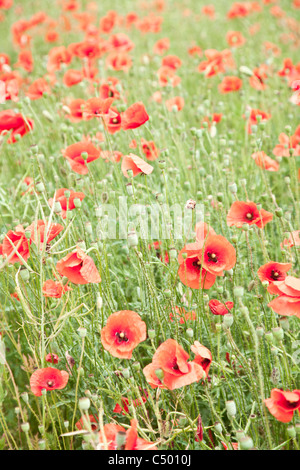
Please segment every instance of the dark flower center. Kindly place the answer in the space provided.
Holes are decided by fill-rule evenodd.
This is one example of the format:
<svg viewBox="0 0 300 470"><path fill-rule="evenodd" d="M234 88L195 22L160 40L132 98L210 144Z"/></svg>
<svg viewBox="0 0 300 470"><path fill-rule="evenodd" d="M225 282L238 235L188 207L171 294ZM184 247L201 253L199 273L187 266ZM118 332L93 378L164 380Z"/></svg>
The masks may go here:
<svg viewBox="0 0 300 470"><path fill-rule="evenodd" d="M121 332L117 332L115 335L117 336L118 340L119 343L124 342L128 342L129 340L126 335L122 330Z"/></svg>
<svg viewBox="0 0 300 470"><path fill-rule="evenodd" d="M274 279L278 279L279 275L280 275L278 271L272 270L271 274L271 278Z"/></svg>
<svg viewBox="0 0 300 470"><path fill-rule="evenodd" d="M118 122L118 118L113 118L112 121L113 124L117 124Z"/></svg>
<svg viewBox="0 0 300 470"><path fill-rule="evenodd" d="M49 380L48 379L47 384L49 387L53 387L54 385L54 381L53 380Z"/></svg>
<svg viewBox="0 0 300 470"><path fill-rule="evenodd" d="M215 264L218 261L217 256L215 253L212 253L208 252L207 255L210 261L214 262Z"/></svg>
<svg viewBox="0 0 300 470"><path fill-rule="evenodd" d="M201 269L201 262L202 261L198 260L193 262L193 266L199 270Z"/></svg>
<svg viewBox="0 0 300 470"><path fill-rule="evenodd" d="M246 218L249 220L252 220L253 218L253 214L249 212L249 213L246 214Z"/></svg>

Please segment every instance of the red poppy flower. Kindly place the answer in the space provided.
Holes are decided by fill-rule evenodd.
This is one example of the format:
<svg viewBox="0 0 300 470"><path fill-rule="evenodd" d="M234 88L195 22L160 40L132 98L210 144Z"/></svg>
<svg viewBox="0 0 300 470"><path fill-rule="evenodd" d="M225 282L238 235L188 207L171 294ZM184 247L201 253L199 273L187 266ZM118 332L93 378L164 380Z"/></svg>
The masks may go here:
<svg viewBox="0 0 300 470"><path fill-rule="evenodd" d="M83 111L85 104L85 100L78 98L80 99L75 99L70 102L68 106L70 113L67 117L71 122L78 122L82 120L83 120Z"/></svg>
<svg viewBox="0 0 300 470"><path fill-rule="evenodd" d="M143 372L148 382L152 388L160 388L172 390L177 389L195 382L199 382L200 379L204 379L206 375L202 366L194 361L188 362L189 355L174 339L168 339L158 347L153 357L152 362L143 369ZM161 377L160 379L157 373L158 369L161 373Z"/></svg>
<svg viewBox="0 0 300 470"><path fill-rule="evenodd" d="M280 244L281 248L287 247L288 248L292 248L293 246L297 247L300 246L300 231L294 231L290 233L289 232L289 237L288 239L284 239L283 243Z"/></svg>
<svg viewBox="0 0 300 470"><path fill-rule="evenodd" d="M273 150L273 154L276 156L286 157L290 157L290 151L292 151L292 155L296 157L296 156L300 156L300 124L295 131L295 133L289 137L289 136L284 133L280 133L278 140L279 140L279 144L277 144Z"/></svg>
<svg viewBox="0 0 300 470"><path fill-rule="evenodd" d="M173 312L172 311L169 315L171 322L173 322L173 318L176 318L179 322L181 324L185 324L187 320L196 320L196 314L194 311L188 312L182 307L178 307L176 306Z"/></svg>
<svg viewBox="0 0 300 470"><path fill-rule="evenodd" d="M23 68L24 70L28 72L32 72L34 62L32 54L30 50L23 50L25 51L21 51L18 56L18 62L14 65L17 67Z"/></svg>
<svg viewBox="0 0 300 470"><path fill-rule="evenodd" d="M31 390L35 396L42 396L41 390L46 389L47 391L58 390L65 388L68 382L69 376L68 372L59 370L51 367L46 368L38 369L31 375L30 380L30 384Z"/></svg>
<svg viewBox="0 0 300 470"><path fill-rule="evenodd" d="M45 230L47 235L46 244L48 244L65 228L61 225L56 223L52 223L49 225L46 221L46 223L42 220L38 220L26 228L26 231L31 231L31 241L36 244L40 245L40 249L42 249L45 237ZM36 239L36 234L37 236L38 239Z"/></svg>
<svg viewBox="0 0 300 470"><path fill-rule="evenodd" d="M143 439L139 438L137 432L137 420L131 420L131 427L126 431L122 426L115 424L108 424L104 425L103 429L99 433L99 442L102 449L106 450L157 450L157 447L152 443ZM121 449L118 449L117 442L117 437L118 433L125 434L125 443Z"/></svg>
<svg viewBox="0 0 300 470"><path fill-rule="evenodd" d="M278 294L278 296L267 305L280 315L287 316L296 316L300 319L300 280L292 276L288 276L282 281L275 281L269 284L268 288L268 292L272 294Z"/></svg>
<svg viewBox="0 0 300 470"><path fill-rule="evenodd" d="M113 355L114 357L130 359L134 348L143 341L146 340L146 324L141 319L139 315L135 312L127 310L116 312L109 316L105 327L101 331L101 339L103 347Z"/></svg>
<svg viewBox="0 0 300 470"><path fill-rule="evenodd" d="M59 362L59 358L57 354L49 353L46 356L45 360L50 363L57 364Z"/></svg>
<svg viewBox="0 0 300 470"><path fill-rule="evenodd" d="M40 79L35 80L29 87L25 94L32 100L36 100L42 98L45 92L46 93L50 93L51 90L49 85L47 81L43 78L38 78Z"/></svg>
<svg viewBox="0 0 300 470"><path fill-rule="evenodd" d="M159 84L161 87L165 87L170 84L172 87L176 87L181 82L181 78L180 77L176 75L176 69L167 66L163 66L159 68L157 72Z"/></svg>
<svg viewBox="0 0 300 470"><path fill-rule="evenodd" d="M63 155L68 161L73 171L79 174L84 175L88 173L88 169L86 164L92 162L100 157L100 151L93 144L86 142L82 141L71 145L66 148L67 149L62 150ZM87 154L86 159L81 155Z"/></svg>
<svg viewBox="0 0 300 470"><path fill-rule="evenodd" d="M133 174L133 178L134 177L141 173L148 175L152 173L153 169L153 167L147 163L142 159L134 154L130 153L129 155L124 155L123 159L122 160L121 169L125 177L127 178L129 177L127 171L128 170L132 170Z"/></svg>
<svg viewBox="0 0 300 470"><path fill-rule="evenodd" d="M154 44L153 49L154 54L162 55L165 52L170 48L170 42L169 38L163 38L159 40Z"/></svg>
<svg viewBox="0 0 300 470"><path fill-rule="evenodd" d="M120 130L122 126L121 114L118 112L116 108L112 107L111 110L112 111L111 115L105 115L104 119L107 129L110 134L114 134Z"/></svg>
<svg viewBox="0 0 300 470"><path fill-rule="evenodd" d="M84 79L82 71L78 70L70 69L64 74L63 78L63 82L67 87L71 87L79 83Z"/></svg>
<svg viewBox="0 0 300 470"><path fill-rule="evenodd" d="M195 227L196 235L196 241L200 243L201 242L203 242L206 238L208 236L212 235L216 235L216 233L213 228L208 225L207 223L203 222L198 222Z"/></svg>
<svg viewBox="0 0 300 470"><path fill-rule="evenodd" d="M71 190L69 190L66 188L62 188L55 191L55 201L57 201L60 203L62 210L61 215L64 220L66 217L66 211L75 209L74 199L79 199L81 202L85 197L84 193L80 192L76 192ZM52 207L54 202L54 198L52 198L48 200L49 206ZM70 196L68 199L65 195L66 191L70 192Z"/></svg>
<svg viewBox="0 0 300 470"><path fill-rule="evenodd" d="M236 262L236 253L234 248L226 238L220 235L209 235L204 242L203 251L203 257L202 264L205 270L212 274L216 276L222 276L224 275L223 271L232 269Z"/></svg>
<svg viewBox="0 0 300 470"><path fill-rule="evenodd" d="M249 82L252 87L256 89L261 91L266 89L267 87L265 81L268 77L267 73L268 67L265 65L261 65L261 66L254 69L253 71L253 75L249 78Z"/></svg>
<svg viewBox="0 0 300 470"><path fill-rule="evenodd" d="M79 430L81 430L85 429L89 430L89 425L85 423L87 419L84 415L79 421L75 423L75 427ZM97 431L98 427L98 422L99 422L98 418L93 415L89 415L89 421L91 429L93 432Z"/></svg>
<svg viewBox="0 0 300 470"><path fill-rule="evenodd" d="M211 299L208 304L211 312L215 315L224 315L228 314L231 309L233 308L234 304L234 303L230 301L223 303L225 304L222 303L216 299Z"/></svg>
<svg viewBox="0 0 300 470"><path fill-rule="evenodd" d="M114 100L114 98L108 98L104 99L98 98L91 98L85 102L83 115L84 119L91 119L95 117L103 117L108 115L110 110L110 107ZM109 114L114 115L114 112Z"/></svg>
<svg viewBox="0 0 300 470"><path fill-rule="evenodd" d="M139 127L142 126L145 122L149 120L149 117L146 111L144 104L141 102L136 102L128 108L125 112L121 113L122 124L122 128L123 130L134 129Z"/></svg>
<svg viewBox="0 0 300 470"><path fill-rule="evenodd" d="M174 110L172 109L177 109L177 111L181 111L183 109L184 105L184 100L182 97L178 96L171 98L168 100L166 100L165 104L167 108L170 112Z"/></svg>
<svg viewBox="0 0 300 470"><path fill-rule="evenodd" d="M292 265L289 263L284 263L270 262L265 264L258 269L258 275L259 279L263 282L264 281L272 282L277 281L282 281L287 277L286 273L291 269Z"/></svg>
<svg viewBox="0 0 300 470"><path fill-rule="evenodd" d="M220 92L220 93L224 94L232 92L237 91L241 88L243 83L241 79L235 76L226 76L219 85L218 88Z"/></svg>
<svg viewBox="0 0 300 470"><path fill-rule="evenodd" d="M242 227L245 224L253 225L254 223L257 227L262 228L269 222L273 219L273 214L262 209L258 210L258 209L255 203L250 201L246 202L240 201L235 201L232 205L227 215L227 225L230 226Z"/></svg>
<svg viewBox="0 0 300 470"><path fill-rule="evenodd" d="M279 163L268 156L267 156L265 152L261 151L252 154L251 156L254 160L257 166L267 171L271 171L274 172L279 170Z"/></svg>
<svg viewBox="0 0 300 470"><path fill-rule="evenodd" d="M157 148L154 141L147 141L143 138L142 137L141 142L142 150L144 154L148 160L152 161L156 160L159 156L160 151Z"/></svg>
<svg viewBox="0 0 300 470"><path fill-rule="evenodd" d="M18 255L19 253L26 262L30 255L29 250L29 244L32 241L28 241L25 235L25 230L22 225L15 226L15 230L11 230L6 234L2 244L2 254L8 257L9 263L13 264L17 262L23 265L23 262Z"/></svg>
<svg viewBox="0 0 300 470"><path fill-rule="evenodd" d="M67 291L73 290L71 288L66 285L64 285L60 282L51 280L46 280L48 281L45 281L42 288L42 292L45 297L57 298L61 298L63 294Z"/></svg>
<svg viewBox="0 0 300 470"><path fill-rule="evenodd" d="M162 242L160 241L156 241L151 244L148 245L149 250L150 249L153 247L155 249L157 258L158 258L163 262L166 264L170 263L169 262L169 256L167 252L166 251L163 259L163 256L161 248Z"/></svg>
<svg viewBox="0 0 300 470"><path fill-rule="evenodd" d="M257 116L261 116L261 121L266 121L270 119L271 117L271 115L265 112L258 109L251 109L251 112L248 121L247 127L247 131L250 135L252 132L251 126L254 125L258 125Z"/></svg>
<svg viewBox="0 0 300 470"><path fill-rule="evenodd" d="M34 124L32 120L28 118L24 118L21 113L16 113L12 110L5 110L0 112L0 134L4 134L8 131L12 131L10 136L7 142L11 144L17 142L16 135L20 135L22 137L33 129Z"/></svg>
<svg viewBox="0 0 300 470"><path fill-rule="evenodd" d="M264 400L264 402L271 414L278 420L285 423L292 421L294 413L297 409L299 414L300 404L300 390L294 390L293 392L280 390L275 388L271 392L271 397Z"/></svg>
<svg viewBox="0 0 300 470"><path fill-rule="evenodd" d="M193 345L191 347L191 351L195 354L195 358L193 362L197 363L199 365L203 368L206 377L208 377L209 368L210 368L212 360L212 355L209 349L199 343L199 341L195 341Z"/></svg>
<svg viewBox="0 0 300 470"><path fill-rule="evenodd" d="M180 252L178 256L178 261L180 265L178 272L178 275L182 283L187 286L194 289L209 289L215 282L216 276L208 272L203 266L201 268L202 258L202 244L198 243L192 243L185 246ZM187 256L184 260L183 253L186 253Z"/></svg>
<svg viewBox="0 0 300 470"><path fill-rule="evenodd" d="M55 47L49 52L48 59L47 70L51 73L61 69L61 63L68 64L72 61L72 56L68 49L64 46L57 46L59 47Z"/></svg>
<svg viewBox="0 0 300 470"><path fill-rule="evenodd" d="M111 36L110 37L108 43L108 47L116 51L123 52L127 52L131 51L134 47L134 44L126 34L122 33L118 33Z"/></svg>
<svg viewBox="0 0 300 470"><path fill-rule="evenodd" d="M130 402L128 398L124 397L121 397L121 406L118 402L115 406L113 412L116 413L120 414L125 415L130 412L129 411L129 406L132 405L136 407L140 406L147 401L147 396L143 395L140 400L139 398ZM147 394L147 391L145 391L145 394Z"/></svg>
<svg viewBox="0 0 300 470"><path fill-rule="evenodd" d="M75 284L79 284L98 283L102 281L94 262L92 258L85 254L78 246L77 249L66 256L57 263L56 268L58 273L62 276L67 277L69 281Z"/></svg>
<svg viewBox="0 0 300 470"><path fill-rule="evenodd" d="M230 47L240 47L244 45L246 41L246 40L240 31L228 31L226 35L226 40L227 42Z"/></svg>
<svg viewBox="0 0 300 470"><path fill-rule="evenodd" d="M109 53L106 59L106 67L113 70L118 71L128 72L132 65L132 60L128 54L126 53L128 52L121 52L115 51L110 53Z"/></svg>
<svg viewBox="0 0 300 470"><path fill-rule="evenodd" d="M180 58L174 55L167 55L169 56L165 56L162 60L162 66L166 66L176 70L178 68L182 65L182 62Z"/></svg>

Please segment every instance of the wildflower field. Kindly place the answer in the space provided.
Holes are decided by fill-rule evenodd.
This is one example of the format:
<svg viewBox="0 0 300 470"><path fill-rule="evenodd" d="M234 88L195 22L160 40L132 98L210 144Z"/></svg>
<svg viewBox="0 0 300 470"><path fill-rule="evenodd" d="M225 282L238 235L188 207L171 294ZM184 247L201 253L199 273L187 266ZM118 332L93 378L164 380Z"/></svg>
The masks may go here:
<svg viewBox="0 0 300 470"><path fill-rule="evenodd" d="M299 184L300 130L300 0L264 0L235 2L227 0L146 0L0 0L0 450L142 450L161 451L214 450L300 450L300 405L300 280L299 276L300 216Z"/></svg>

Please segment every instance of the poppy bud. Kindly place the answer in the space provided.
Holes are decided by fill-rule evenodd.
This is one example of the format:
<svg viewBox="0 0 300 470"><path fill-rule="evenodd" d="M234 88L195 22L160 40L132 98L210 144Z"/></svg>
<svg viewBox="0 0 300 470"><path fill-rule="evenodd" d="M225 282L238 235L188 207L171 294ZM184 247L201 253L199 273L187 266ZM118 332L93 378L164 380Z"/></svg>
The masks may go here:
<svg viewBox="0 0 300 470"><path fill-rule="evenodd" d="M149 331L148 329L148 336L150 339L154 339L155 337L155 330L150 329Z"/></svg>
<svg viewBox="0 0 300 470"><path fill-rule="evenodd" d="M287 433L289 437L294 439L296 436L296 431L294 426L291 425L287 427Z"/></svg>
<svg viewBox="0 0 300 470"><path fill-rule="evenodd" d="M128 245L132 248L136 248L138 245L138 238L137 234L133 231L132 231L128 233L128 239L127 237L128 243Z"/></svg>
<svg viewBox="0 0 300 470"><path fill-rule="evenodd" d="M60 203L59 201L55 201L54 206L54 211L55 213L59 213L62 212L62 208Z"/></svg>
<svg viewBox="0 0 300 470"><path fill-rule="evenodd" d="M189 338L193 338L194 334L194 332L192 328L188 328L186 331L186 333Z"/></svg>
<svg viewBox="0 0 300 470"><path fill-rule="evenodd" d="M244 294L244 288L240 286L236 286L238 287L234 287L234 296L238 298L242 298Z"/></svg>
<svg viewBox="0 0 300 470"><path fill-rule="evenodd" d="M131 376L130 370L127 368L125 369L123 369L122 374L125 379L129 379Z"/></svg>
<svg viewBox="0 0 300 470"><path fill-rule="evenodd" d="M44 433L44 426L43 425L39 425L38 428L39 431L42 436Z"/></svg>
<svg viewBox="0 0 300 470"><path fill-rule="evenodd" d="M288 317L282 317L284 318L280 318L279 321L282 328L287 331L289 330L289 321Z"/></svg>
<svg viewBox="0 0 300 470"><path fill-rule="evenodd" d="M118 431L116 435L116 446L118 450L122 449L125 444L126 440L126 432L122 431Z"/></svg>
<svg viewBox="0 0 300 470"><path fill-rule="evenodd" d="M130 169L128 169L127 172L127 174L130 179L133 178L133 171Z"/></svg>
<svg viewBox="0 0 300 470"><path fill-rule="evenodd" d="M216 323L215 325L216 331L217 333L221 332L222 328L222 324L220 323Z"/></svg>
<svg viewBox="0 0 300 470"><path fill-rule="evenodd" d="M19 415L20 413L20 408L19 407L15 407L15 409L14 410L16 415Z"/></svg>
<svg viewBox="0 0 300 470"><path fill-rule="evenodd" d="M41 182L40 182L36 184L36 190L39 192L43 192L45 191L45 187L43 183Z"/></svg>
<svg viewBox="0 0 300 470"><path fill-rule="evenodd" d="M28 433L30 428L30 426L28 422L24 423L22 423L21 426L22 431L26 433Z"/></svg>
<svg viewBox="0 0 300 470"><path fill-rule="evenodd" d="M234 417L236 414L236 406L234 401L232 400L230 400L225 402L226 410L229 417Z"/></svg>
<svg viewBox="0 0 300 470"><path fill-rule="evenodd" d="M53 116L46 110L43 110L42 112L43 116L51 122L55 121L54 120Z"/></svg>
<svg viewBox="0 0 300 470"><path fill-rule="evenodd" d="M166 161L164 160L159 160L158 165L159 163L159 168L163 170L164 169L166 168Z"/></svg>
<svg viewBox="0 0 300 470"><path fill-rule="evenodd" d="M277 341L282 341L284 337L284 332L282 328L278 327L276 328L272 328L272 332Z"/></svg>
<svg viewBox="0 0 300 470"><path fill-rule="evenodd" d="M233 315L231 314L225 314L223 317L223 324L225 328L230 328L232 326L233 322Z"/></svg>
<svg viewBox="0 0 300 470"><path fill-rule="evenodd" d="M65 429L68 429L69 427L69 421L65 420L67 421L64 421L64 425Z"/></svg>
<svg viewBox="0 0 300 470"><path fill-rule="evenodd" d="M266 340L271 344L273 344L274 340L274 338L272 332L268 331L270 332L266 332L265 335Z"/></svg>
<svg viewBox="0 0 300 470"><path fill-rule="evenodd" d="M257 327L256 329L256 333L258 337L262 337L264 333L264 328L262 327Z"/></svg>
<svg viewBox="0 0 300 470"><path fill-rule="evenodd" d="M222 294L224 290L223 286L217 286L217 288L216 289L219 294Z"/></svg>
<svg viewBox="0 0 300 470"><path fill-rule="evenodd" d="M162 369L158 368L159 369L155 369L155 373L156 377L161 381L159 382L163 382L164 377L164 373Z"/></svg>
<svg viewBox="0 0 300 470"><path fill-rule="evenodd" d="M253 442L251 438L252 437L246 436L240 440L240 445L241 449L245 450L249 450L253 448Z"/></svg>
<svg viewBox="0 0 300 470"><path fill-rule="evenodd" d="M134 362L132 365L133 369L137 371L141 368L141 364L138 362Z"/></svg>
<svg viewBox="0 0 300 470"><path fill-rule="evenodd" d="M75 198L73 202L74 202L75 209L76 208L80 208L81 206L81 200L79 198Z"/></svg>
<svg viewBox="0 0 300 470"><path fill-rule="evenodd" d="M277 208L276 210L275 208L275 214L278 218L282 218L283 216L283 210L281 208Z"/></svg>
<svg viewBox="0 0 300 470"><path fill-rule="evenodd" d="M214 427L217 433L222 434L222 427L221 423L217 422L214 424Z"/></svg>
<svg viewBox="0 0 300 470"><path fill-rule="evenodd" d="M241 65L239 69L240 73L246 75L250 77L253 76L253 73L251 69L246 66Z"/></svg>
<svg viewBox="0 0 300 470"><path fill-rule="evenodd" d="M80 337L82 338L86 337L87 333L87 329L82 327L79 327L77 330Z"/></svg>
<svg viewBox="0 0 300 470"><path fill-rule="evenodd" d="M270 351L272 355L273 357L274 355L274 357L278 355L278 349L274 347L273 346L270 350Z"/></svg>
<svg viewBox="0 0 300 470"><path fill-rule="evenodd" d="M25 233L26 238L29 240L30 240L31 236L31 231L30 230L26 230Z"/></svg>
<svg viewBox="0 0 300 470"><path fill-rule="evenodd" d="M87 411L90 407L90 399L87 397L82 397L84 398L80 398L78 402L79 409L83 411Z"/></svg>
<svg viewBox="0 0 300 470"><path fill-rule="evenodd" d="M241 439L245 437L245 434L243 430L237 430L236 433L236 438L238 441L239 443Z"/></svg>
<svg viewBox="0 0 300 470"><path fill-rule="evenodd" d="M45 450L46 448L46 444L45 440L41 439L43 440L39 440L38 443L40 451L41 450Z"/></svg>

